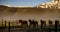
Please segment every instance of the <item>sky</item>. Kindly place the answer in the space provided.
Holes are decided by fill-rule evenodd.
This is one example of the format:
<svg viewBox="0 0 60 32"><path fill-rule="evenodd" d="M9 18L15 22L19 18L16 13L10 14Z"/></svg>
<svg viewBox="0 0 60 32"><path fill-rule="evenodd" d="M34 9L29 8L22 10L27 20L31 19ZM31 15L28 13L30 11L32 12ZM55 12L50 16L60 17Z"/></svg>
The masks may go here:
<svg viewBox="0 0 60 32"><path fill-rule="evenodd" d="M14 6L35 6L49 1L51 0L0 0L0 4L2 4Z"/></svg>

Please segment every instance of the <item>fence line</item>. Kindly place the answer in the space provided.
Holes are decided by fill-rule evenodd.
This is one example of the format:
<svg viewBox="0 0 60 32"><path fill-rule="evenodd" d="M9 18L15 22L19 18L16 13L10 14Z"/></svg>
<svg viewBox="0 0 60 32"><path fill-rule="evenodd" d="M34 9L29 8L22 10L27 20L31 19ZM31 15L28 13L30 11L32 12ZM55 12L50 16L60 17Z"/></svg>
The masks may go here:
<svg viewBox="0 0 60 32"><path fill-rule="evenodd" d="M26 22L23 22L23 24L26 24L26 25L23 25L23 26L18 26L18 22L16 22L16 23L15 22L7 22L5 21L5 23L3 23L3 21L1 23L2 23L2 26L0 26L0 32L4 32L7 31L7 32L21 32L22 30L23 32L35 32L36 31L36 32L44 32L45 31L45 32L51 32L51 31L58 32L58 31L60 32L60 24L58 20L55 20L55 25L52 24L53 22L49 20L48 22L49 22L49 25L48 26L46 26L46 21L44 21L42 20L40 21L41 22L41 26L38 25L36 25L37 23L35 22L35 19L34 22L31 22L32 24L31 25L27 26ZM11 26L11 24L13 25L15 23L17 26ZM7 26L7 23L8 23L8 26ZM17 23L17 24L16 23ZM5 24L5 25L4 25Z"/></svg>

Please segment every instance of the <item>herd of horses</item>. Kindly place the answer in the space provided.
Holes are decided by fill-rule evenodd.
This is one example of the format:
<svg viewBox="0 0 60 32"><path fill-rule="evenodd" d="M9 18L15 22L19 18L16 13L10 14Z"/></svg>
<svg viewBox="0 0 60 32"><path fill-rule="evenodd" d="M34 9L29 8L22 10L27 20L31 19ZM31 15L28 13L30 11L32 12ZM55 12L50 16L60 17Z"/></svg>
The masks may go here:
<svg viewBox="0 0 60 32"><path fill-rule="evenodd" d="M27 20L29 21L23 20L16 21L17 24L17 26L19 22L21 24L18 26L21 26L24 27L22 26L26 27L24 26L30 27L28 26L38 27L39 26L38 22L39 24L39 22L35 20L29 20L31 19ZM56 23L54 25L60 25L60 24L59 20L52 21L50 20L46 21L48 22L48 24L45 23L47 22L43 20L40 20L40 25L40 26L44 27L42 26L46 27L45 26L53 25L53 23ZM6 20L4 25L6 26ZM10 22L10 24L11 24L11 23ZM9 24L8 23L8 25L9 25Z"/></svg>
<svg viewBox="0 0 60 32"><path fill-rule="evenodd" d="M28 25L32 25L35 26L33 27L38 26L38 22L34 20L25 21L21 20L19 20L19 24L20 22L22 27L24 25L30 26Z"/></svg>
<svg viewBox="0 0 60 32"><path fill-rule="evenodd" d="M38 26L38 21L32 20L27 21L21 20L19 20L19 24L20 22L22 27L24 25L30 26L30 25L35 27ZM46 26L46 21L42 20L40 20L41 24L40 22L41 26ZM55 22L55 25L59 25L59 23L60 25L59 20L55 20L54 24ZM50 20L48 21L49 25L53 25L53 21Z"/></svg>

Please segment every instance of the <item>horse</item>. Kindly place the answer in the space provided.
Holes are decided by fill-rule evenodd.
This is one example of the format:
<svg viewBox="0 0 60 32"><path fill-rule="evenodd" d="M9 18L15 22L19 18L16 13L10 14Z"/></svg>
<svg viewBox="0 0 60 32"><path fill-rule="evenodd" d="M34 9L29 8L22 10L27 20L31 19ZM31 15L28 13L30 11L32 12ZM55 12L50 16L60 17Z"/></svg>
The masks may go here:
<svg viewBox="0 0 60 32"><path fill-rule="evenodd" d="M46 27L46 21L41 20L40 23L41 21L41 28L44 27Z"/></svg>
<svg viewBox="0 0 60 32"><path fill-rule="evenodd" d="M19 23L21 23L21 26L27 26L25 25L29 26L28 25L27 21L19 20Z"/></svg>
<svg viewBox="0 0 60 32"><path fill-rule="evenodd" d="M33 27L37 27L38 26L38 22L34 20L29 20L31 26L32 24Z"/></svg>
<svg viewBox="0 0 60 32"><path fill-rule="evenodd" d="M49 24L52 25L53 24L51 20L49 20Z"/></svg>

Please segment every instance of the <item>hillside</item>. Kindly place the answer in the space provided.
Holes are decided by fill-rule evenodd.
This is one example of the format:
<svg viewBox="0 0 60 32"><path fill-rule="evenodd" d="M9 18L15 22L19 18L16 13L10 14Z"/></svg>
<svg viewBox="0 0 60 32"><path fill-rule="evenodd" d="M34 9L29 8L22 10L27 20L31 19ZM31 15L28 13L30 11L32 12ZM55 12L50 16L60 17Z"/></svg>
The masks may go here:
<svg viewBox="0 0 60 32"><path fill-rule="evenodd" d="M60 20L60 9L55 9L43 8L22 8L12 7L0 6L0 21L1 19L8 20L12 20L21 19L25 20L32 19L39 20L41 19L46 20L50 20L48 19L52 20L56 20L56 19Z"/></svg>

